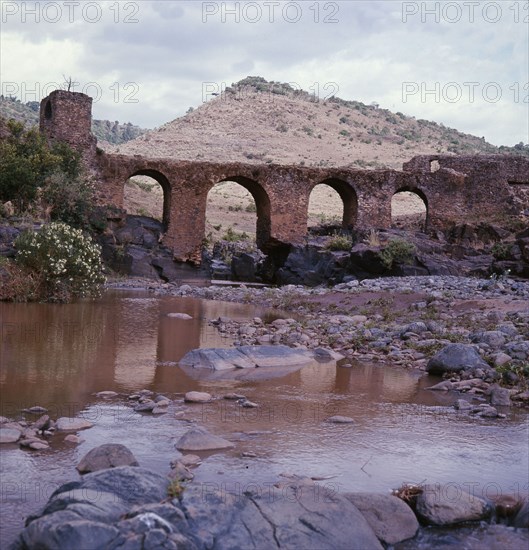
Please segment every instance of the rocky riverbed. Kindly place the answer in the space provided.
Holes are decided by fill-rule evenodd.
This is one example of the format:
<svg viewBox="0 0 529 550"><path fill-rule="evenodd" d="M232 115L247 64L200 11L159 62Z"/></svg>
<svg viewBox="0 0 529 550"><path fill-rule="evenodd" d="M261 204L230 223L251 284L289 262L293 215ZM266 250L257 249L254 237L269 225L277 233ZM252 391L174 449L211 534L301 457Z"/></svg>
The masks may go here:
<svg viewBox="0 0 529 550"><path fill-rule="evenodd" d="M110 286L145 287L157 295L191 296L206 299L258 304L291 313L291 318L279 318L267 324L259 317L247 322L225 318L209 319L210 324L237 345L282 344L293 347L311 349L326 347L345 355L341 367L347 368L352 360L381 362L443 374L447 379L447 384L435 389L444 391L456 390L478 398L495 394L494 401L502 405L529 405L529 395L527 384L529 360L529 283L504 277L484 279L448 276L404 277L356 280L329 288L294 286L253 288L242 284L237 287L213 286L201 287L136 279L112 282ZM435 359L442 351L449 358L446 364Z"/></svg>

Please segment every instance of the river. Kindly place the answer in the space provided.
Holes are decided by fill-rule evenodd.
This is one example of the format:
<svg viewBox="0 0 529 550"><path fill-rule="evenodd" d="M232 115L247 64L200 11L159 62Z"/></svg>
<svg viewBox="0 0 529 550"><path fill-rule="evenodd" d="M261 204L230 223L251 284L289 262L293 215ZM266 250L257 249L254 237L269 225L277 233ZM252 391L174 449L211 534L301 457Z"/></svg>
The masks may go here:
<svg viewBox="0 0 529 550"><path fill-rule="evenodd" d="M425 390L439 380L424 374L376 364L357 363L351 368L319 363L279 378L258 381L194 380L175 364L188 350L200 347L228 347L232 344L207 322L219 316L241 319L277 317L280 312L261 309L254 306L176 297L153 297L144 291L107 291L100 301L69 304L0 304L0 415L20 419L22 409L37 405L48 408L50 416L84 416L96 425L80 433L84 441L77 446L63 441L64 434L56 433L50 440L51 450L41 451L22 450L15 443L0 446L1 505L0 540L4 548L23 527L23 517L41 508L59 484L79 478L74 466L89 449L106 442L119 442L130 448L142 466L167 474L170 461L179 455L173 445L194 421L237 443L233 450L203 454L203 463L196 471L196 481L234 493L256 485L264 490L284 472L333 478L320 482L335 491L388 491L406 482L440 483L456 497L459 490L469 490L480 496L493 496L499 493L528 493L529 473L527 412L512 408L504 420L475 418L451 408L456 396ZM144 388L164 394L175 401L165 415L135 413L127 396ZM184 409L183 394L191 390L206 391L220 397L227 392L239 392L260 405L259 409L242 409L235 403L220 399L210 404L186 406L183 418L174 414ZM355 424L339 425L324 421L333 414L354 417ZM115 390L120 396L110 399L97 398L96 391ZM191 321L166 316L170 311L191 314ZM242 457L243 452L256 454L253 458Z"/></svg>

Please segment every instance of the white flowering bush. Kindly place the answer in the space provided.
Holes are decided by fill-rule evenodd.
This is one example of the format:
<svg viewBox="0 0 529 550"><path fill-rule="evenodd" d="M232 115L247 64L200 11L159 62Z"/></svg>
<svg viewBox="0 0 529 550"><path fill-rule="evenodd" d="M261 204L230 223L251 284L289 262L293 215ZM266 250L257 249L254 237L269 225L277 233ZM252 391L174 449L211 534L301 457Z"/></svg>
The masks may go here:
<svg viewBox="0 0 529 550"><path fill-rule="evenodd" d="M38 274L42 278L44 299L51 301L68 301L74 297L95 297L99 295L101 287L105 280L102 272L101 249L91 238L80 230L61 222L56 222L45 225L37 232L25 232L18 237L15 243L17 249L16 262L20 265Z"/></svg>

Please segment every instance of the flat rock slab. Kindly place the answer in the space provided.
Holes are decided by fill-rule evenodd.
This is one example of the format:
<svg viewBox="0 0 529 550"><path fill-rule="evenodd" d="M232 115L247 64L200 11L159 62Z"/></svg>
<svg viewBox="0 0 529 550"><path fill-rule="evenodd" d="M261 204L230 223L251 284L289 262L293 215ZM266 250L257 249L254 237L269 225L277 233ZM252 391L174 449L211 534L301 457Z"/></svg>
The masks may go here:
<svg viewBox="0 0 529 550"><path fill-rule="evenodd" d="M138 462L131 451L126 446L119 444L104 444L90 450L81 460L76 467L80 474L84 474L110 468L114 468L120 466L139 466Z"/></svg>
<svg viewBox="0 0 529 550"><path fill-rule="evenodd" d="M182 451L202 451L226 449L234 447L234 444L223 438L210 433L206 429L199 427L195 427L188 431L179 439L175 445L176 448Z"/></svg>
<svg viewBox="0 0 529 550"><path fill-rule="evenodd" d="M56 422L56 426L59 431L75 431L90 428L93 426L93 423L87 420L82 418L60 417Z"/></svg>
<svg viewBox="0 0 529 550"><path fill-rule="evenodd" d="M317 357L313 351L292 348L281 345L258 345L256 346L242 346L228 349L214 348L197 349L189 352L180 360L179 367L191 378L199 380L217 380L226 379L254 381L275 378L287 375L309 365L316 365L322 361L321 357Z"/></svg>
<svg viewBox="0 0 529 550"><path fill-rule="evenodd" d="M314 354L306 350L300 350L281 345L265 345L261 346L242 346L228 349L214 348L197 349L189 352L180 360L180 365L217 370L227 370L264 367L280 367L297 365L304 366L311 364L314 360Z"/></svg>

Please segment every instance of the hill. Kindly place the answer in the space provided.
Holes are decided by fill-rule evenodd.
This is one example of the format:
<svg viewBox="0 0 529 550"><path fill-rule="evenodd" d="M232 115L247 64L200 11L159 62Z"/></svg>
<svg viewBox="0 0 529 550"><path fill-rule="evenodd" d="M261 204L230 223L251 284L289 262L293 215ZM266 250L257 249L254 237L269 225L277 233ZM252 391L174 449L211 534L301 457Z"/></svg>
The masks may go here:
<svg viewBox="0 0 529 550"><path fill-rule="evenodd" d="M121 124L117 121L113 122L106 120L92 120L92 131L100 143L103 147L108 144L117 145L136 138L147 131L130 123ZM39 124L39 102L35 101L23 103L15 98L0 96L0 116L9 119L14 119L29 126L34 126Z"/></svg>
<svg viewBox="0 0 529 550"><path fill-rule="evenodd" d="M527 146L497 147L478 137L463 133L434 122L410 117L356 101L349 101L334 97L323 100L303 91L293 89L290 85L267 81L260 77L247 77L191 112L118 147L110 150L122 153L174 158L184 160L226 161L257 163L299 164L309 166L349 166L363 168L388 168L401 169L403 162L418 154L452 153L456 154L529 153Z"/></svg>

